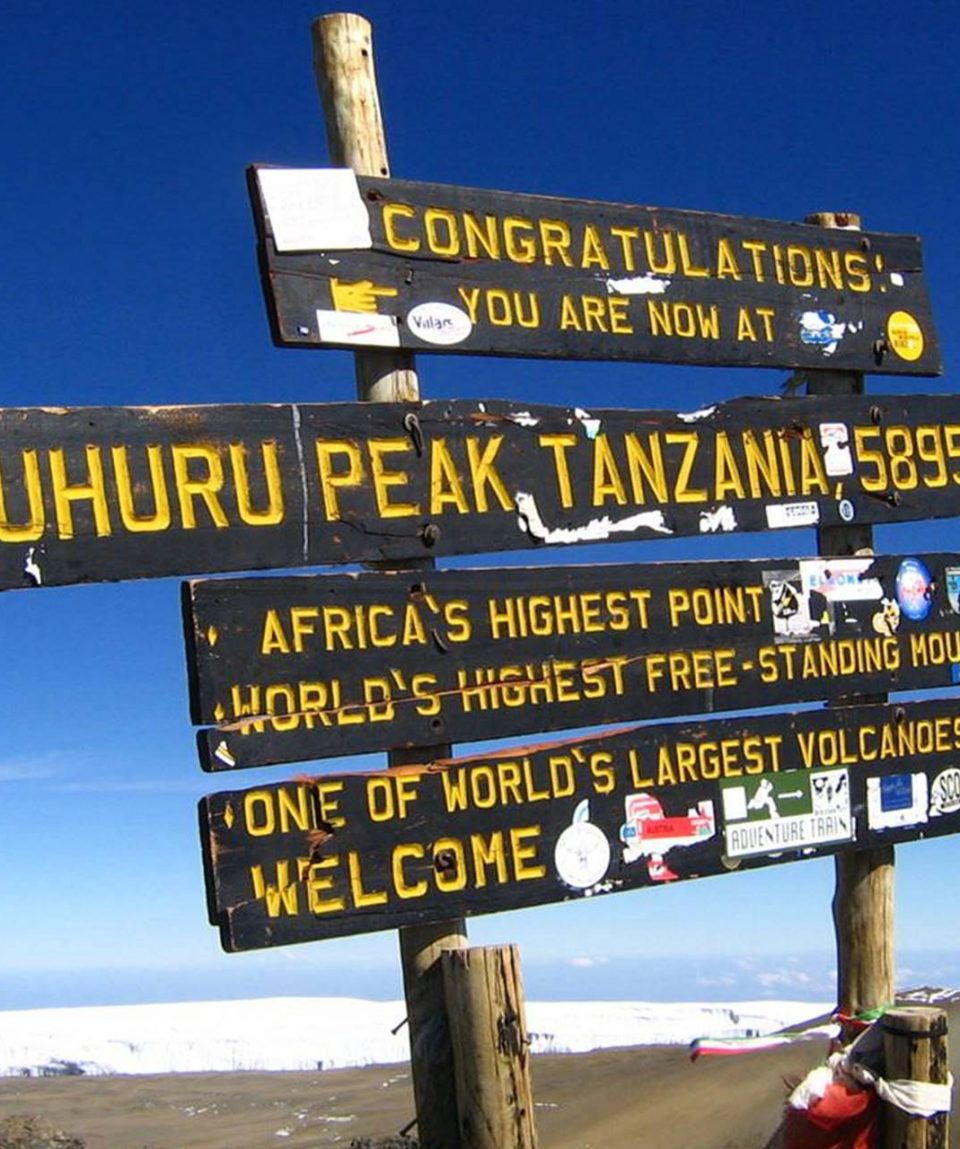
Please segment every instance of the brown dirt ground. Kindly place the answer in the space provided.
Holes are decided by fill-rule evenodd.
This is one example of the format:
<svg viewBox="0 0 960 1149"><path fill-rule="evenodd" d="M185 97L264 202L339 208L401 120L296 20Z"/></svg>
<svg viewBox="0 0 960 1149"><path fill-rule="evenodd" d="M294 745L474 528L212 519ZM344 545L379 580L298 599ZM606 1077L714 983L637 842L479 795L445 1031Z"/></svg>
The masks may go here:
<svg viewBox="0 0 960 1149"><path fill-rule="evenodd" d="M89 1149L321 1149L328 1146L346 1147L355 1139L395 1135L413 1119L413 1103L407 1064L374 1068L306 1073L242 1073L28 1079L0 1078L0 1120L15 1114L33 1114L81 1139ZM780 1051L690 1062L682 1047L641 1048L576 1055L540 1056L533 1060L534 1097L541 1149L590 1149L619 1144L640 1144L650 1149L763 1149L776 1129L786 1092L783 1077L797 1079L825 1056L825 1045L817 1042Z"/></svg>
<svg viewBox="0 0 960 1149"><path fill-rule="evenodd" d="M86 1149L316 1149L333 1146L344 1149L357 1139L396 1136L414 1117L408 1065L305 1073L226 1073L32 1079L0 1078L0 1121L15 1114L32 1114L84 1141ZM576 1055L539 1056L533 1059L533 1082L540 1149L606 1149L621 1145L641 1145L646 1149L774 1149L787 1089L827 1056L826 1043L819 1040L771 1051L690 1061L684 1047L642 1047ZM950 1145L960 1149L960 1107L955 1101ZM960 1079L960 1039L953 1038L953 1074Z"/></svg>

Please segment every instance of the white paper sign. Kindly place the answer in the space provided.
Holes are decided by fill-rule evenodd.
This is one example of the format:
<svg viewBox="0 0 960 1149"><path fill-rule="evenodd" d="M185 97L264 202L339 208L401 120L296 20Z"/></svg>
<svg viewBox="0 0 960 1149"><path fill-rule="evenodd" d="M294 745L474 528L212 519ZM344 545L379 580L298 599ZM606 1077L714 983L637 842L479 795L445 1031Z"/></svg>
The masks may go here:
<svg viewBox="0 0 960 1149"><path fill-rule="evenodd" d="M279 252L343 250L372 248L367 209L360 194L355 174L351 169L303 169L257 168L257 177Z"/></svg>
<svg viewBox="0 0 960 1149"><path fill-rule="evenodd" d="M783 529L817 524L819 520L819 507L817 503L812 501L787 504L770 504L765 508L768 527L772 529Z"/></svg>
<svg viewBox="0 0 960 1149"><path fill-rule="evenodd" d="M398 348L400 344L398 321L396 317L374 313L366 313L324 310L316 310L320 340L326 343Z"/></svg>

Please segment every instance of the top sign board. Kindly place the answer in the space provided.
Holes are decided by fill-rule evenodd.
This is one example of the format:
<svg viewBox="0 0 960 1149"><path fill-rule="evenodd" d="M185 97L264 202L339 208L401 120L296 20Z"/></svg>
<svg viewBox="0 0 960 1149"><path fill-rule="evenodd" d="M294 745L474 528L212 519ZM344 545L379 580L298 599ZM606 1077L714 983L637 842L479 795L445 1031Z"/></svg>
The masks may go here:
<svg viewBox="0 0 960 1149"><path fill-rule="evenodd" d="M348 171L251 167L250 188L260 243L261 268L274 337L280 345L403 348L423 352L845 370L932 376L942 370L917 238L763 220L354 176Z"/></svg>

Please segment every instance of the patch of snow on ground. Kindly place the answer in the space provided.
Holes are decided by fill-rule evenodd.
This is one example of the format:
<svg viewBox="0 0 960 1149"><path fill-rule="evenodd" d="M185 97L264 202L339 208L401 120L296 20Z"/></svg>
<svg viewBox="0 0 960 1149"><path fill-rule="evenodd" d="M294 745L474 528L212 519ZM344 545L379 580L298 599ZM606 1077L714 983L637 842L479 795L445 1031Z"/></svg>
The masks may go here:
<svg viewBox="0 0 960 1149"><path fill-rule="evenodd" d="M177 1072L258 1070L312 1070L404 1062L409 1056L404 1003L314 997L172 1004L96 1007L0 1012L0 1075L73 1071L89 1074L159 1074ZM765 1034L829 1012L831 1006L806 1003L759 1001L718 1005L627 1002L528 1002L526 1008L533 1053L578 1052L633 1045L686 1044L698 1037L724 1038Z"/></svg>

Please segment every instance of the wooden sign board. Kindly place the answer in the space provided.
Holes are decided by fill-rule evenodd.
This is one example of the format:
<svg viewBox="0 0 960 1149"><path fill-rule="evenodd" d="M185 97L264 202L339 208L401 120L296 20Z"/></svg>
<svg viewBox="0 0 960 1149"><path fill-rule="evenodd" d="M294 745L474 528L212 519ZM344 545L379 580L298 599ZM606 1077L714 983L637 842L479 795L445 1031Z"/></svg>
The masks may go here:
<svg viewBox="0 0 960 1149"><path fill-rule="evenodd" d="M443 401L421 405L373 404L259 405L149 408L0 409L0 588L382 560L394 562L435 556L781 527L895 522L956 515L960 509L960 398L936 397L745 399L691 413L586 410L496 402Z"/></svg>
<svg viewBox="0 0 960 1149"><path fill-rule="evenodd" d="M952 701L847 707L689 724L636 727L607 735L389 771L306 779L211 795L199 804L209 912L227 950L254 949L594 896L799 860L854 846L864 847L960 832L960 717Z"/></svg>
<svg viewBox="0 0 960 1149"><path fill-rule="evenodd" d="M201 763L210 771L405 747L469 741L669 715L690 715L889 691L951 686L960 675L960 554L921 555L381 573L203 581L183 585L193 721L218 725L199 733Z"/></svg>
<svg viewBox="0 0 960 1149"><path fill-rule="evenodd" d="M290 346L401 347L423 352L848 370L921 375L939 374L940 360L917 238L727 216L354 176L351 172L252 167L249 182L259 238L261 272L275 341Z"/></svg>

